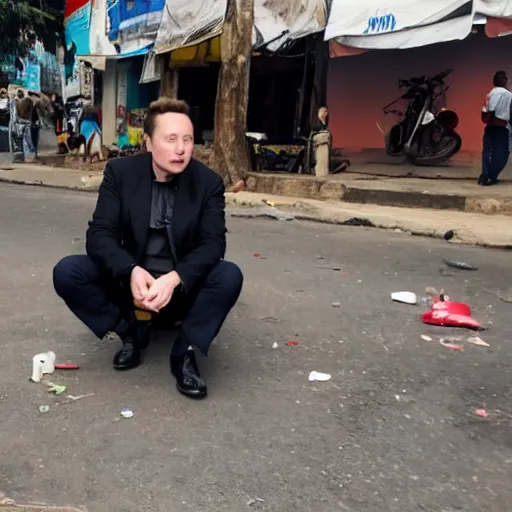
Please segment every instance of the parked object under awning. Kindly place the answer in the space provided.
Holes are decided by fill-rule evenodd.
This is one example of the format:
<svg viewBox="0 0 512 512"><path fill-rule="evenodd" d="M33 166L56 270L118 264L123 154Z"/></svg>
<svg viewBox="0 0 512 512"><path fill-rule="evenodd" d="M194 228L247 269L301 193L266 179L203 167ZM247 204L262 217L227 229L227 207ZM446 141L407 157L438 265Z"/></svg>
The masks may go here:
<svg viewBox="0 0 512 512"><path fill-rule="evenodd" d="M489 18L512 18L512 0L430 0L424 3L417 0L391 0L384 4L377 0L360 0L356 3L351 0L333 0L325 34L325 40L334 40L341 45L362 49L401 49L417 47L438 43L464 39L471 33L474 23L486 23Z"/></svg>

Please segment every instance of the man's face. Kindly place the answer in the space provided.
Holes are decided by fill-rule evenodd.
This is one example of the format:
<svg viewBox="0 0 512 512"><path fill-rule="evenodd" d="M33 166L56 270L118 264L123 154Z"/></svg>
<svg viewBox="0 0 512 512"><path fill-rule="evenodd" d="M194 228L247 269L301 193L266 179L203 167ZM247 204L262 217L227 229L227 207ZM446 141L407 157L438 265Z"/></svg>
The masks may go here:
<svg viewBox="0 0 512 512"><path fill-rule="evenodd" d="M148 137L146 142L148 151L152 153L154 163L160 170L172 175L178 174L184 171L188 165L192 157L194 146L194 134L192 122L187 115L178 113L166 113L157 116L155 120L155 127L151 138Z"/></svg>

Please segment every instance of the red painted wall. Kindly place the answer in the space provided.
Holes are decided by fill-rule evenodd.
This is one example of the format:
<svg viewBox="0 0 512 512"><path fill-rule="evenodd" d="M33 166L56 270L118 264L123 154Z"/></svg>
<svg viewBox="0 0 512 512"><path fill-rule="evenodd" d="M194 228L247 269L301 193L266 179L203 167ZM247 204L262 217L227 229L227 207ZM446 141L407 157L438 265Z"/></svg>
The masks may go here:
<svg viewBox="0 0 512 512"><path fill-rule="evenodd" d="M386 120L380 108L399 96L398 79L424 75L429 76L450 67L453 71L446 81L450 88L447 94L447 106L458 113L460 120L458 129L463 141L462 151L481 152L483 125L479 117L486 93L491 89L494 72L500 69L506 70L512 87L512 37L493 39L476 33L466 40L407 50L392 50L374 51L355 56L331 58L329 65L328 88L328 105L330 113L330 127L333 134L334 147L353 148L383 148L383 136L376 125L377 120L382 126L390 126L392 119Z"/></svg>

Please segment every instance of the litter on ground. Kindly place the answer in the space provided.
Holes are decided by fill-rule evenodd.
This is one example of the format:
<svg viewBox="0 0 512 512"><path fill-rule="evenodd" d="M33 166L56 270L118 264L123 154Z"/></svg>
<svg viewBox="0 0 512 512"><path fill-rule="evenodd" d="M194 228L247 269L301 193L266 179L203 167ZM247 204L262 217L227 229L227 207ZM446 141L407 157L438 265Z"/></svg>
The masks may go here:
<svg viewBox="0 0 512 512"><path fill-rule="evenodd" d="M315 371L311 371L308 378L310 382L317 381L324 382L329 380L331 379L331 375L326 373L323 373Z"/></svg>
<svg viewBox="0 0 512 512"><path fill-rule="evenodd" d="M484 347L490 347L489 343L488 343L477 336L470 336L469 338L468 336L467 342L474 345Z"/></svg>
<svg viewBox="0 0 512 512"><path fill-rule="evenodd" d="M417 295L414 293L406 291L401 291L403 292L397 292L391 293L391 297L393 301L404 303L412 305L416 305L417 303Z"/></svg>

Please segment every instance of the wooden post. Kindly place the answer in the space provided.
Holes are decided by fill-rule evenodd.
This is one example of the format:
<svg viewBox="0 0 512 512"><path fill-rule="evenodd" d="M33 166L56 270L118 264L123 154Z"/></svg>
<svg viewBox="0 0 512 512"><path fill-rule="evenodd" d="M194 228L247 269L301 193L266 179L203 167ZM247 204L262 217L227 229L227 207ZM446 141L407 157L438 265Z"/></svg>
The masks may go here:
<svg viewBox="0 0 512 512"><path fill-rule="evenodd" d="M238 190L243 187L247 174L250 169L250 161L246 139L249 84L250 59L252 51L253 5L253 0L228 0L228 9L221 39L221 67L218 84L215 118L214 168L223 176L226 187L234 188Z"/></svg>
<svg viewBox="0 0 512 512"><path fill-rule="evenodd" d="M169 67L170 54L168 53L160 56L160 96L165 96L171 98L177 99L178 95L178 70Z"/></svg>

